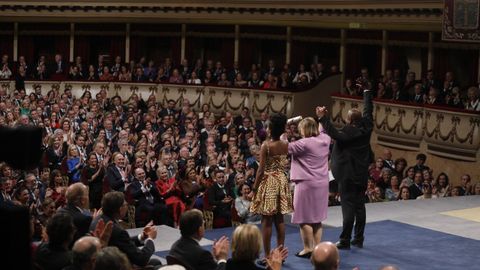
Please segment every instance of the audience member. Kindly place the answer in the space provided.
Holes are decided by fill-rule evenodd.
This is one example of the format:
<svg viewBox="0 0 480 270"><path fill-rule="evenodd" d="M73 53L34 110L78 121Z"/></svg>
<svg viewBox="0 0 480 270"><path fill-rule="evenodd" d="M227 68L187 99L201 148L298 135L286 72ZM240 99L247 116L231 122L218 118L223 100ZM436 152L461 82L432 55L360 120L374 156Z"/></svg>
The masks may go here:
<svg viewBox="0 0 480 270"><path fill-rule="evenodd" d="M182 236L172 246L170 250L169 255L182 262L187 269L208 270L221 269L225 269L229 250L229 239L224 236L214 243L213 246L212 253L202 248L199 244L200 240L204 237L205 230L204 225L203 215L201 211L194 209L183 213L180 219L179 229Z"/></svg>
<svg viewBox="0 0 480 270"><path fill-rule="evenodd" d="M262 247L262 236L260 231L257 226L249 224L245 224L237 227L233 233L232 238L232 258L227 261L226 268L228 270L256 270L265 269L255 265L255 260L259 257ZM282 261L285 260L288 254L288 250L282 247L278 247L271 251L271 252L267 259L267 263L268 269L277 270L282 269Z"/></svg>
<svg viewBox="0 0 480 270"><path fill-rule="evenodd" d="M94 270L109 270L113 269L118 270L131 270L133 269L127 257L119 248L115 247L109 247L104 248L98 252L95 259Z"/></svg>
<svg viewBox="0 0 480 270"><path fill-rule="evenodd" d="M96 217L92 222L90 229L92 230L96 227L98 222L102 220L106 223L112 220L113 224L112 233L108 245L117 247L126 254L130 262L134 265L143 267L147 265L157 266L162 264L159 261L151 258L155 250L154 241L153 241L157 236L157 231L155 226L151 223L144 227L143 232L139 235L131 238L128 234L126 230L122 228L118 222L119 220L124 218L127 212L128 204L125 200L123 193L114 191L105 194L102 200L102 209L103 213ZM144 246L142 248L136 247L142 245Z"/></svg>
<svg viewBox="0 0 480 270"><path fill-rule="evenodd" d="M73 239L75 231L75 227L71 216L61 213L59 213L52 217L46 228L46 233L48 237L48 242L44 242L39 245L36 251L35 260L35 264L42 269L60 270L70 265L72 260L72 253L69 247Z"/></svg>
<svg viewBox="0 0 480 270"><path fill-rule="evenodd" d="M335 270L339 269L340 261L339 253L336 245L330 242L322 242L316 246L312 252L311 261L313 266L315 270Z"/></svg>

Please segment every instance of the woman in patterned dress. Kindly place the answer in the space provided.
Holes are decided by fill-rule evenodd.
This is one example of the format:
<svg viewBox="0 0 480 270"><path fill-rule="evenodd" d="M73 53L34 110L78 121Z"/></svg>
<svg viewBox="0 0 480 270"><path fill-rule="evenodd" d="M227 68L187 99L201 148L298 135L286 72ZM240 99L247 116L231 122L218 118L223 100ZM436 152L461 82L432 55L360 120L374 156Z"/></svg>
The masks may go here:
<svg viewBox="0 0 480 270"><path fill-rule="evenodd" d="M265 256L269 255L271 250L270 243L272 232L272 226L274 223L277 233L277 247L284 247L285 237L285 232L284 215L293 211L292 202L292 198L288 183L288 179L284 169L287 160L288 146L287 142L281 141L280 136L284 133L287 119L285 115L277 114L271 116L269 129L270 137L262 144L260 152L260 162L254 186L252 193L253 199L250 209L251 213L262 215L262 233Z"/></svg>

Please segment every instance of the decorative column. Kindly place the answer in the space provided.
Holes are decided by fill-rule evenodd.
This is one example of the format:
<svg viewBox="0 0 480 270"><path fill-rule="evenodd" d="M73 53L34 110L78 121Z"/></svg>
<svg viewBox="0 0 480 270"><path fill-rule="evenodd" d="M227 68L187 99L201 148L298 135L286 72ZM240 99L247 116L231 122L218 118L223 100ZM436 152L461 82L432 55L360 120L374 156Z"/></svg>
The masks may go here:
<svg viewBox="0 0 480 270"><path fill-rule="evenodd" d="M234 63L239 61L239 45L240 31L240 27L239 25L235 25L235 33L234 50Z"/></svg>
<svg viewBox="0 0 480 270"><path fill-rule="evenodd" d="M130 36L131 28L130 23L127 23L126 26L125 44L125 63L129 63L130 61Z"/></svg>
<svg viewBox="0 0 480 270"><path fill-rule="evenodd" d="M346 58L346 31L345 29L341 29L340 42L340 51L339 56L340 54L339 65L339 70L341 73L341 83L340 88L343 87L345 78Z"/></svg>
<svg viewBox="0 0 480 270"><path fill-rule="evenodd" d="M382 42L381 61L381 74L384 75L385 75L387 62L387 58L388 44L387 45L388 39L388 34L386 30L383 30L382 33Z"/></svg>
<svg viewBox="0 0 480 270"><path fill-rule="evenodd" d="M428 70L433 69L433 58L434 54L433 49L433 44L434 34L433 32L429 32L428 48L427 69Z"/></svg>
<svg viewBox="0 0 480 270"><path fill-rule="evenodd" d="M74 23L70 23L70 39L69 54L69 58L70 62L74 62L75 61L74 56L74 43L75 29L75 25Z"/></svg>
<svg viewBox="0 0 480 270"><path fill-rule="evenodd" d="M184 58L185 60L186 46L186 24L182 24L181 29L181 54L180 59L182 62Z"/></svg>
<svg viewBox="0 0 480 270"><path fill-rule="evenodd" d="M13 45L13 61L16 62L18 61L18 22L15 22L14 24L14 28Z"/></svg>
<svg viewBox="0 0 480 270"><path fill-rule="evenodd" d="M286 56L285 60L286 64L290 64L291 56L291 34L292 30L291 26L288 26L286 30Z"/></svg>

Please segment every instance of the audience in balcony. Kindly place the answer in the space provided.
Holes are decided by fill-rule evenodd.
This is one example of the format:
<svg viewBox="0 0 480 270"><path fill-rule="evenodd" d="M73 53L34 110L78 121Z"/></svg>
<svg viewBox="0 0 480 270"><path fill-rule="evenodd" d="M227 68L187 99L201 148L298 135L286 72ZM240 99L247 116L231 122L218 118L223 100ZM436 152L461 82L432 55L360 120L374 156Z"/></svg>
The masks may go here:
<svg viewBox="0 0 480 270"><path fill-rule="evenodd" d="M420 82L416 78L416 74L411 71L407 73L405 80L402 80L401 73L399 69L392 70L388 69L382 77L378 79L375 90L377 99L385 99L395 101L410 102L420 105L425 104L437 106L447 106L452 108L476 111L480 111L480 104L479 100L480 94L480 90L475 86L469 87L465 92L460 88L459 83L455 80L453 72L449 71L445 73L445 79L442 85L435 77L433 70L428 70L426 75ZM360 80L370 80L368 73L368 69L362 68L360 76L354 81L349 78L345 78L345 84L341 91L342 94L357 96L362 95L357 90L356 83Z"/></svg>
<svg viewBox="0 0 480 270"><path fill-rule="evenodd" d="M24 74L24 79L45 80L66 80L111 81L165 83L181 83L225 86L244 87L263 89L302 89L309 86L313 82L320 80L327 75L324 64L320 63L311 64L308 71L305 65L301 64L297 73L293 72L288 64L284 64L283 68L279 68L273 60L269 60L266 68L262 70L258 64L252 64L251 69L247 72L242 71L239 67L238 61L234 63L232 68L228 69L219 61L207 60L206 65L199 59L195 62L195 66L190 67L187 59L183 59L180 65L174 66L170 58L165 58L164 62L157 66L153 60L147 61L145 57L141 57L138 62L133 60L124 65L120 56L116 56L110 65L108 63L104 55L99 55L96 64L84 65L82 58L78 55L68 67L61 54L56 54L51 64L42 54L39 58L34 72L27 66L24 56L20 56L14 73L10 68L8 60L8 55L4 55L0 72L0 79L18 78L17 74ZM332 74L338 73L338 66L333 66L330 70ZM18 88L22 88L21 84Z"/></svg>

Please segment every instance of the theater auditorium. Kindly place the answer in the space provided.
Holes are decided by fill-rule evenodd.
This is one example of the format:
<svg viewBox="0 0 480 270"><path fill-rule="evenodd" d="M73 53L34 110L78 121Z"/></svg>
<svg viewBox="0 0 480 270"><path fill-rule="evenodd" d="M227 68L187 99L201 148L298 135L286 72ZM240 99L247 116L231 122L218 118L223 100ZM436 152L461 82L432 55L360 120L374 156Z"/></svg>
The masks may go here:
<svg viewBox="0 0 480 270"><path fill-rule="evenodd" d="M74 1L2 0L0 6L0 230L5 239L0 269L71 270L120 270L183 269L192 270L329 269L354 270L479 269L480 261L480 0L305 0L163 0L78 0Z"/></svg>

